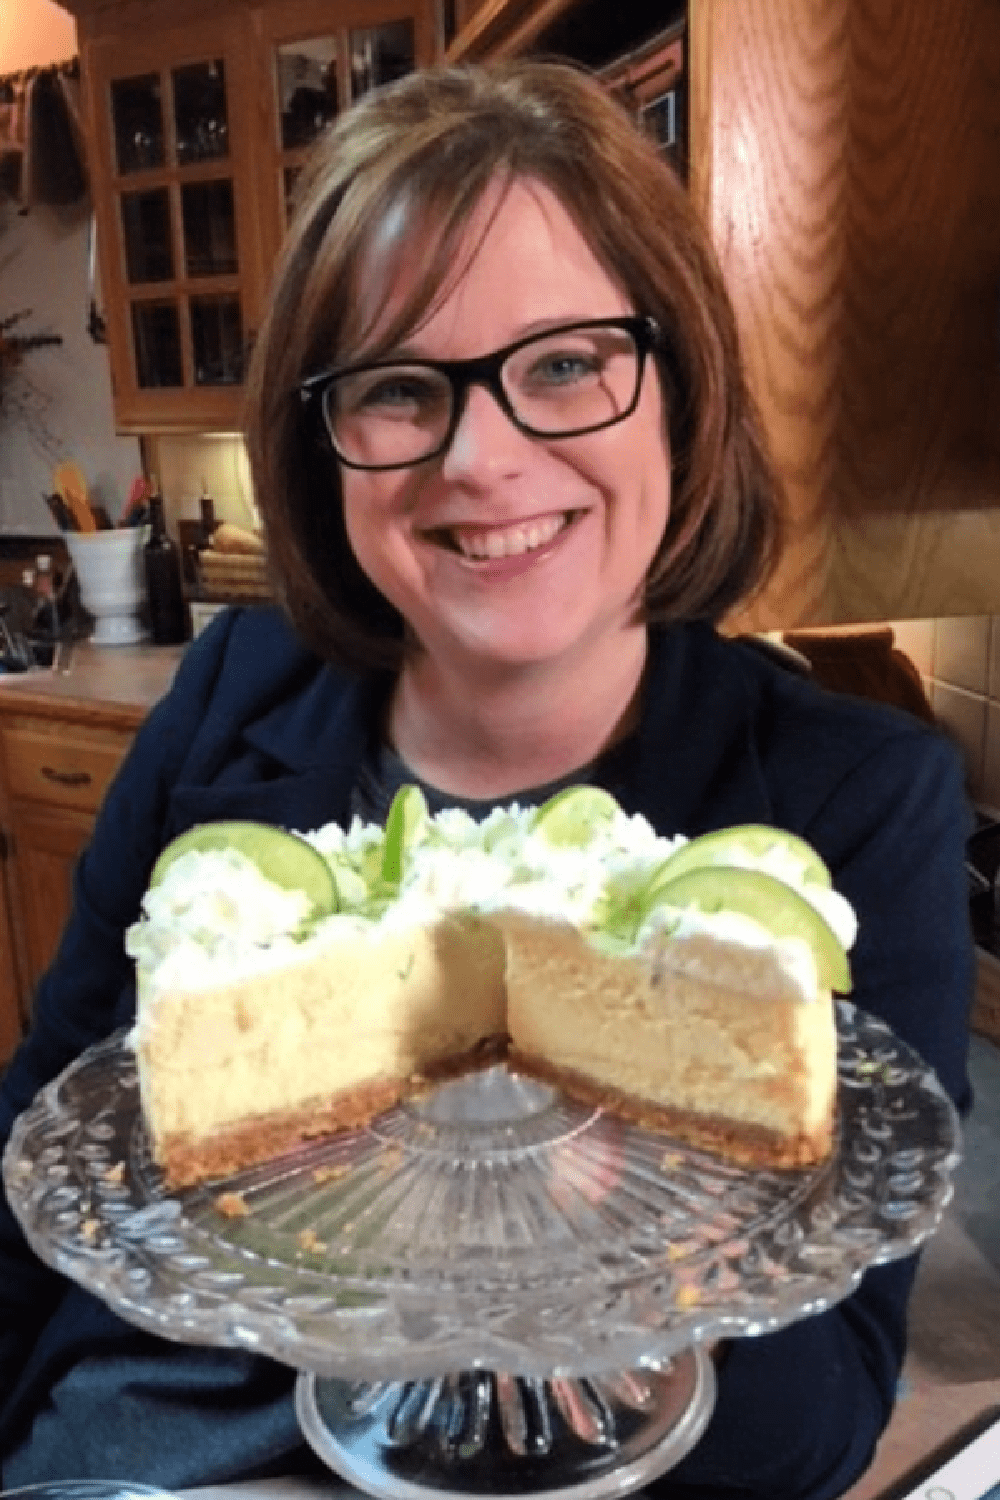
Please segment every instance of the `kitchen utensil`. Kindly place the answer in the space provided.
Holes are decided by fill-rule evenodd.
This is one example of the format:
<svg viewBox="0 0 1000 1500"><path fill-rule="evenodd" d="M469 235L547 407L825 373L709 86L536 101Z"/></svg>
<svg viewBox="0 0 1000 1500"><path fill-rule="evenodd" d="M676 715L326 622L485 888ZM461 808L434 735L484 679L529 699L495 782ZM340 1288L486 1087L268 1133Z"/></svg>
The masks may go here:
<svg viewBox="0 0 1000 1500"><path fill-rule="evenodd" d="M43 498L58 527L62 531L70 531L78 529L76 521L72 512L66 504L61 495L56 492L49 494L43 492Z"/></svg>
<svg viewBox="0 0 1000 1500"><path fill-rule="evenodd" d="M53 488L60 495L76 522L76 529L82 532L91 532L97 530L97 524L90 503L87 482L79 466L71 462L63 462L58 465L53 475Z"/></svg>
<svg viewBox="0 0 1000 1500"><path fill-rule="evenodd" d="M124 506L119 516L118 525L123 526L137 524L137 517L148 518L148 512L147 503L150 490L149 484L144 476L140 475L134 479Z"/></svg>

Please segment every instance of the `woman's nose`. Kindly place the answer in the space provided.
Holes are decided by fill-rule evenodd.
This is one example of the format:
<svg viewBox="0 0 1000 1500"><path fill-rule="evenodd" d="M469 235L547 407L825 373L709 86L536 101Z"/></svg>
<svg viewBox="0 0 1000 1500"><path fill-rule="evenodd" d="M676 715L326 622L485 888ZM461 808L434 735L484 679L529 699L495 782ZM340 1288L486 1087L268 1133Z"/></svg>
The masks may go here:
<svg viewBox="0 0 1000 1500"><path fill-rule="evenodd" d="M528 455L535 442L515 426L492 393L485 386L473 385L468 389L462 411L450 444L443 457L442 472L445 477L456 480L483 477L487 478L517 470Z"/></svg>

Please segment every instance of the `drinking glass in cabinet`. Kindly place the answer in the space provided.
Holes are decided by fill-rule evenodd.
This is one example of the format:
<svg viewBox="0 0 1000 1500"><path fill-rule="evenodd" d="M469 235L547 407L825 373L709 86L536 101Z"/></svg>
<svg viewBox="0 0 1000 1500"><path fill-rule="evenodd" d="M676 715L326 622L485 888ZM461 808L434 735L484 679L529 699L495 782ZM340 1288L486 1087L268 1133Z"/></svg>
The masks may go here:
<svg viewBox="0 0 1000 1500"><path fill-rule="evenodd" d="M120 175L157 168L164 165L164 129L160 77L157 72L113 80L110 87L111 111L117 170Z"/></svg>
<svg viewBox="0 0 1000 1500"><path fill-rule="evenodd" d="M232 180L222 179L184 183L181 188L181 197L184 249L187 274L193 278L237 274L238 266L234 196Z"/></svg>
<svg viewBox="0 0 1000 1500"><path fill-rule="evenodd" d="M173 95L176 159L178 166L227 157L229 153L227 108L224 60L217 59L175 68L171 73Z"/></svg>
<svg viewBox="0 0 1000 1500"><path fill-rule="evenodd" d="M137 385L142 388L180 387L184 384L178 308L173 301L152 301L132 302L131 311Z"/></svg>
<svg viewBox="0 0 1000 1500"><path fill-rule="evenodd" d="M353 99L374 88L392 81L411 71L415 63L415 42L413 20L406 19L384 23L373 27L352 30L350 34L351 90Z"/></svg>
<svg viewBox="0 0 1000 1500"><path fill-rule="evenodd" d="M337 46L335 37L321 37L302 40L280 46L275 50L282 150L292 150L310 145L336 115L339 107L337 77Z"/></svg>
<svg viewBox="0 0 1000 1500"><path fill-rule="evenodd" d="M195 384L200 386L229 385L241 382L245 374L246 355L239 298L234 295L194 296L190 298L190 312Z"/></svg>
<svg viewBox="0 0 1000 1500"><path fill-rule="evenodd" d="M127 276L130 283L139 284L170 280L174 275L170 225L170 210L168 189L161 188L124 192L119 196Z"/></svg>

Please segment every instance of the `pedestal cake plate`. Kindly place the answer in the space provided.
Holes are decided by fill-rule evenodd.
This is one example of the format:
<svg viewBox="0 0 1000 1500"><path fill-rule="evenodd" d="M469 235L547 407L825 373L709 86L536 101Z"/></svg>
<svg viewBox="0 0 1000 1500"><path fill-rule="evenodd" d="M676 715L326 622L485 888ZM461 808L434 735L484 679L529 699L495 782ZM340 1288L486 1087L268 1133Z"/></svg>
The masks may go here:
<svg viewBox="0 0 1000 1500"><path fill-rule="evenodd" d="M382 1500L425 1500L431 1496L544 1494L554 1500L600 1500L637 1489L676 1464L704 1432L716 1399L711 1341L766 1333L828 1308L851 1292L867 1267L908 1255L933 1232L951 1195L961 1138L955 1111L931 1070L884 1025L844 1001L838 1004L839 1112L836 1151L820 1168L750 1172L568 1099L556 1090L498 1067L453 1082L382 1115L363 1130L328 1138L223 1182L170 1195L151 1156L141 1115L134 1056L122 1034L90 1050L42 1092L16 1124L3 1162L8 1198L40 1258L100 1296L126 1320L170 1339L255 1350L299 1369L296 1406L305 1438L333 1471Z"/></svg>

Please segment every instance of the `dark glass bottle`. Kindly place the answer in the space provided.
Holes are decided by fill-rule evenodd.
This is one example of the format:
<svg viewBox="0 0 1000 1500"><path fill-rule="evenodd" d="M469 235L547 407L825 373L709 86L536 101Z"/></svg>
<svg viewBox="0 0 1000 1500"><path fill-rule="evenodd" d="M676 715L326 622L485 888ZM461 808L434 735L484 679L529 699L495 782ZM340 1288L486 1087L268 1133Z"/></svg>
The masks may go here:
<svg viewBox="0 0 1000 1500"><path fill-rule="evenodd" d="M150 516L150 536L144 548L144 560L149 620L152 640L156 644L178 644L188 638L188 612L183 590L180 550L166 531L163 500L155 484L148 501Z"/></svg>
<svg viewBox="0 0 1000 1500"><path fill-rule="evenodd" d="M203 479L201 493L199 500L201 527L201 535L198 547L205 547L209 545L213 534L218 524L215 513L214 501L209 493Z"/></svg>

